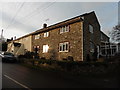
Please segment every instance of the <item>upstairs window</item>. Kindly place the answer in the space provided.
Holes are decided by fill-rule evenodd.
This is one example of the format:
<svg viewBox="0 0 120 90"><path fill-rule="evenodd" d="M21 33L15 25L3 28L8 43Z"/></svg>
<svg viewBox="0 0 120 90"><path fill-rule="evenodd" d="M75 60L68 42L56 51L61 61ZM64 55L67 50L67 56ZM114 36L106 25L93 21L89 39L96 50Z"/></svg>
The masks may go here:
<svg viewBox="0 0 120 90"><path fill-rule="evenodd" d="M35 36L35 40L40 38L40 34L36 35Z"/></svg>
<svg viewBox="0 0 120 90"><path fill-rule="evenodd" d="M91 25L89 25L89 32L93 33L93 26Z"/></svg>
<svg viewBox="0 0 120 90"><path fill-rule="evenodd" d="M63 42L65 43L60 43L59 46L59 52L68 52L69 50L69 42Z"/></svg>
<svg viewBox="0 0 120 90"><path fill-rule="evenodd" d="M65 32L69 32L70 26L68 25L66 26L64 26L60 28L60 34Z"/></svg>
<svg viewBox="0 0 120 90"><path fill-rule="evenodd" d="M49 32L45 32L44 35L44 37L48 37L49 36Z"/></svg>

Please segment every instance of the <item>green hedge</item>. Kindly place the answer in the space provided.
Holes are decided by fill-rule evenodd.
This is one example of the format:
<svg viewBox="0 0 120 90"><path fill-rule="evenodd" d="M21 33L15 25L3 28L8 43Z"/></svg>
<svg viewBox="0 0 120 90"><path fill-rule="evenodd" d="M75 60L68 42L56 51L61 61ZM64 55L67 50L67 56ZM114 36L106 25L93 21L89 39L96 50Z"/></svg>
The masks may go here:
<svg viewBox="0 0 120 90"><path fill-rule="evenodd" d="M117 70L118 66L119 65L115 63L105 62L84 62L80 61L82 62L70 61L63 61L51 60L37 59L33 60L33 59L22 59L22 62L24 60L24 63L28 63L26 62L33 64L31 65L35 65L35 62L38 61L38 65L45 64L51 65L51 66L55 64L59 67L61 67L62 70L72 71L79 72L106 72L110 71L111 72Z"/></svg>
<svg viewBox="0 0 120 90"><path fill-rule="evenodd" d="M80 67L85 66L93 66L98 67L102 65L103 66L107 67L109 63L107 62L84 62L80 61L82 62L72 61L63 61L51 60L37 59L36 60L32 59L21 59L21 61L28 62L33 62L38 61L39 64L45 64L45 63L50 65L55 64L56 64L62 67L72 67L76 66Z"/></svg>

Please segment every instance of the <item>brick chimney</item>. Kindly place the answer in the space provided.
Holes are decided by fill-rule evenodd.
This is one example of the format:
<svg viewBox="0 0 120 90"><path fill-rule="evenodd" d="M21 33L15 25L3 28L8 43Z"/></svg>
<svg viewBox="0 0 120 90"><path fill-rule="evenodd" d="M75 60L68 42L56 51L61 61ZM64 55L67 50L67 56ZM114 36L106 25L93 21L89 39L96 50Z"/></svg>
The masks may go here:
<svg viewBox="0 0 120 90"><path fill-rule="evenodd" d="M45 22L43 25L43 28L46 28L47 26L47 24Z"/></svg>

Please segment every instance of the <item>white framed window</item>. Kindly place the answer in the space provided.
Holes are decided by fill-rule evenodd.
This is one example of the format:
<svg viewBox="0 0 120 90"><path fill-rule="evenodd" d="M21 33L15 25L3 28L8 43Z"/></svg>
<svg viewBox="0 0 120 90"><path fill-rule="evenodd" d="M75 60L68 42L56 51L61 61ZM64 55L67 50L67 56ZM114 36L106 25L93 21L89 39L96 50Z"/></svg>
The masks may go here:
<svg viewBox="0 0 120 90"><path fill-rule="evenodd" d="M69 50L69 42L63 42L65 43L60 43L59 46L59 52L68 52Z"/></svg>
<svg viewBox="0 0 120 90"><path fill-rule="evenodd" d="M70 25L67 25L60 28L60 34L65 32L69 32L70 28Z"/></svg>
<svg viewBox="0 0 120 90"><path fill-rule="evenodd" d="M44 37L48 37L49 36L49 32L45 32L44 35Z"/></svg>
<svg viewBox="0 0 120 90"><path fill-rule="evenodd" d="M35 40L40 38L40 34L36 35L35 36Z"/></svg>
<svg viewBox="0 0 120 90"><path fill-rule="evenodd" d="M43 45L43 53L47 53L49 49L49 46L47 45Z"/></svg>
<svg viewBox="0 0 120 90"><path fill-rule="evenodd" d="M93 32L93 26L91 25L89 25L89 30L92 34Z"/></svg>

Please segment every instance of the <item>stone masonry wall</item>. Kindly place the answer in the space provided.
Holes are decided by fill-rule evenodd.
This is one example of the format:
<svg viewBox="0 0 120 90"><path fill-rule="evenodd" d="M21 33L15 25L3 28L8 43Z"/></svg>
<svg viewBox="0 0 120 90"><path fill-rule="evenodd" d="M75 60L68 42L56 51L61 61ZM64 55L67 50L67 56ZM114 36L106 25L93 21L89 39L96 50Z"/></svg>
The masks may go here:
<svg viewBox="0 0 120 90"><path fill-rule="evenodd" d="M83 56L84 60L85 60L87 56L87 54L89 54L91 59L92 59L92 54L94 54L90 52L90 43L91 41L94 45L94 47L100 46L100 40L101 42L100 37L101 33L100 32L100 26L97 20L97 18L95 14L93 13L90 14L85 16L84 19L84 27L83 25L84 31L83 30L84 34L83 32L84 41L84 45L83 43L84 48L83 53L84 51L84 58ZM93 32L91 35L91 32L89 30L89 24L93 26Z"/></svg>
<svg viewBox="0 0 120 90"><path fill-rule="evenodd" d="M35 41L35 35L33 35L33 47L35 46L39 46L40 48L38 52L39 52L39 56L41 57L45 57L47 59L54 58L52 59L58 60L62 60L64 58L68 58L66 57L71 56L73 57L75 61L82 61L82 52L83 54L82 49L83 49L82 44L82 22L75 22L77 23L69 24L70 26L70 30L71 31L60 34L60 28L57 28L49 31L49 37L43 37L43 33L39 33L40 35L40 39L36 39ZM69 42L69 52L59 52L59 43L63 43L61 42ZM49 45L49 48L48 53L43 53L43 45L47 45L45 44Z"/></svg>

